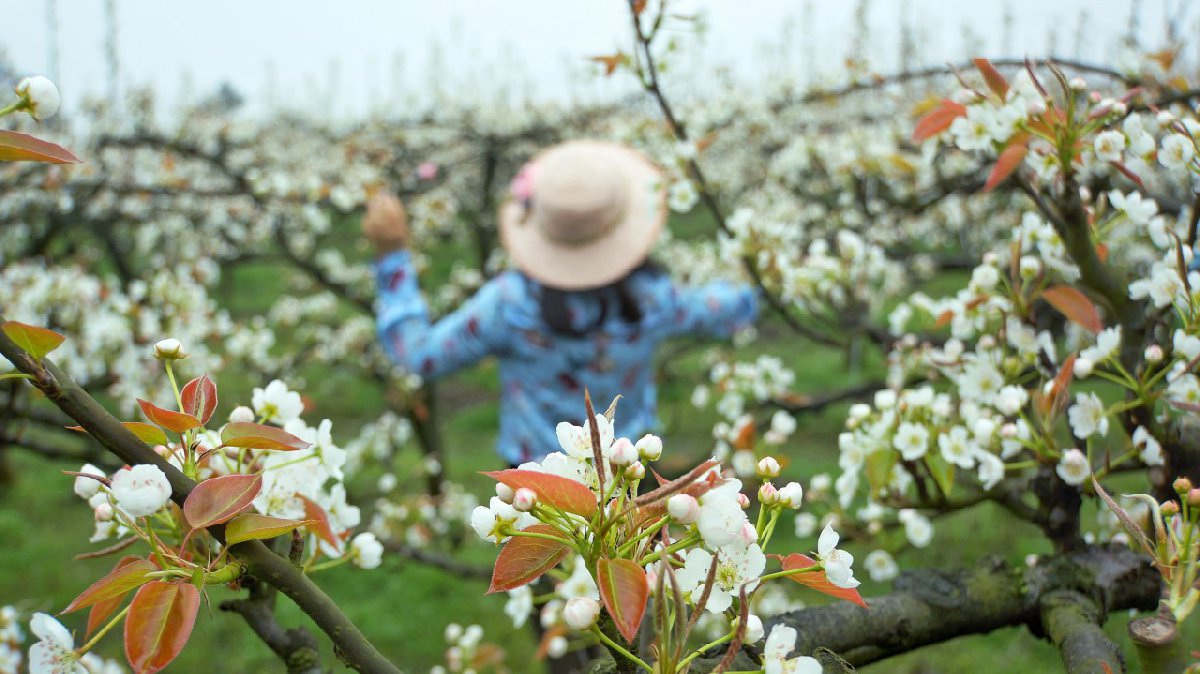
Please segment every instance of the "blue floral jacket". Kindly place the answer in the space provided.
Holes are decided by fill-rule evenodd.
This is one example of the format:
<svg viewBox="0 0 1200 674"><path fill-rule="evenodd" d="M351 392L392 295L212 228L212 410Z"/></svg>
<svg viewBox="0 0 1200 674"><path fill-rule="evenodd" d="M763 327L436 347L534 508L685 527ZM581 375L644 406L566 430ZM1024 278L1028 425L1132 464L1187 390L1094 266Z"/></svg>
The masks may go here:
<svg viewBox="0 0 1200 674"><path fill-rule="evenodd" d="M618 408L618 429L633 439L657 428L656 389L652 369L653 355L660 342L677 335L703 335L726 337L755 320L758 308L755 290L750 287L721 282L695 287L679 287L665 274L647 270L636 271L627 285L642 311L642 321L628 324L606 306L617 298L594 293L568 295L567 307L572 325L597 326L581 338L556 333L541 319L540 285L518 271L507 271L493 278L457 310L431 325L408 251L398 251L379 258L375 264L378 293L376 304L378 334L388 355L405 370L434 379L492 355L498 357L501 386L499 453L510 465L537 459L559 449L554 428L561 420L579 424L584 416L583 391L587 388L600 412L618 394L623 396Z"/></svg>

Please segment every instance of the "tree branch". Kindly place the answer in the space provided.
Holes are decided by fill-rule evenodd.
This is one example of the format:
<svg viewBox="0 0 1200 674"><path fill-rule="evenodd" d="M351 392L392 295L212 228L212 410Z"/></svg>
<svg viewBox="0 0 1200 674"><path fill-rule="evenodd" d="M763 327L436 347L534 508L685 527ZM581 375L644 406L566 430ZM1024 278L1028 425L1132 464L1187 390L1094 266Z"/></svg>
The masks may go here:
<svg viewBox="0 0 1200 674"><path fill-rule="evenodd" d="M50 360L36 361L0 331L0 353L15 365L18 370L35 378L32 383L64 412L78 423L107 449L128 464L150 464L159 467L165 474L172 488L172 500L181 506L196 484L141 441L68 377ZM330 597L292 564L269 550L261 541L247 541L230 547L231 553L246 566L248 573L280 590L295 602L331 639L339 658L349 667L363 673L399 674L399 670L380 654ZM223 541L224 525L218 525L207 529L217 539Z"/></svg>
<svg viewBox="0 0 1200 674"><path fill-rule="evenodd" d="M265 584L248 578L249 598L225 601L220 604L220 610L240 614L252 630L286 665L289 674L323 674L318 645L315 638L307 630L300 628L285 629L277 621L274 610L276 590Z"/></svg>
<svg viewBox="0 0 1200 674"><path fill-rule="evenodd" d="M1109 611L1131 609L1152 610L1158 603L1162 582L1145 557L1123 548L1095 547L1045 560L1033 568L1015 569L996 561L985 561L971 570L952 572L925 570L906 572L895 582L895 593L869 600L870 610L845 602L792 612L770 622L786 624L798 629L797 651L808 654L822 645L840 654L853 665L863 665L963 635L985 633L999 628L1026 625L1038 635L1047 634L1074 654L1081 643L1097 643L1079 621L1084 616L1094 617L1096 625ZM1088 613L1064 605L1057 591L1069 590L1088 606ZM1054 624L1047 630L1043 621L1048 615ZM1113 667L1114 674L1124 668Z"/></svg>

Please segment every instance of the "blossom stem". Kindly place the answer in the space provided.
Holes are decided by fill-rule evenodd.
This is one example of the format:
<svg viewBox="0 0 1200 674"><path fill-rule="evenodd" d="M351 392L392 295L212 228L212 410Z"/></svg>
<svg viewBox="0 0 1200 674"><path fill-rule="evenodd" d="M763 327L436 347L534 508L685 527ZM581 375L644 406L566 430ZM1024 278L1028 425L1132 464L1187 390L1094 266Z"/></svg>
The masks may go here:
<svg viewBox="0 0 1200 674"><path fill-rule="evenodd" d="M773 509L765 529L765 533L760 538L760 547L765 549L773 535L778 520L782 513L782 509Z"/></svg>
<svg viewBox="0 0 1200 674"><path fill-rule="evenodd" d="M1119 466L1125 462L1138 454L1138 450L1135 448L1118 457L1118 458L1107 466L1102 467L1098 470L1095 473L1097 479L1101 479L1111 472L1111 467Z"/></svg>
<svg viewBox="0 0 1200 674"><path fill-rule="evenodd" d="M733 638L735 632L732 632L700 647L679 662L675 670L678 673L686 670L686 666L693 660L712 648L727 642Z"/></svg>
<svg viewBox="0 0 1200 674"><path fill-rule="evenodd" d="M611 639L601 631L597 625L593 625L592 630L607 647L653 674L654 670L645 662Z"/></svg>
<svg viewBox="0 0 1200 674"><path fill-rule="evenodd" d="M0 110L0 117L6 116L24 109L28 107L29 100L27 98L23 98L1 109Z"/></svg>
<svg viewBox="0 0 1200 674"><path fill-rule="evenodd" d="M306 569L306 573L311 573L336 567L342 565L351 561L351 556L348 554L339 558L313 565Z"/></svg>
<svg viewBox="0 0 1200 674"><path fill-rule="evenodd" d="M620 546L617 551L617 556L622 556L640 541L647 537L652 536L663 526L669 521L669 516L663 516L659 520L630 540Z"/></svg>
<svg viewBox="0 0 1200 674"><path fill-rule="evenodd" d="M760 583L764 583L770 580L804 573L815 572L823 569L823 564L819 563L812 566L800 568L784 570L764 575L760 577Z"/></svg>
<svg viewBox="0 0 1200 674"><path fill-rule="evenodd" d="M645 557L639 562L642 566L646 566L662 558L664 554L668 555L690 546L699 541L701 537L697 535L692 535L670 546L666 549L657 551Z"/></svg>
<svg viewBox="0 0 1200 674"><path fill-rule="evenodd" d="M75 651L77 656L82 656L88 652L110 631L124 618L129 611L131 605L127 605L85 644Z"/></svg>

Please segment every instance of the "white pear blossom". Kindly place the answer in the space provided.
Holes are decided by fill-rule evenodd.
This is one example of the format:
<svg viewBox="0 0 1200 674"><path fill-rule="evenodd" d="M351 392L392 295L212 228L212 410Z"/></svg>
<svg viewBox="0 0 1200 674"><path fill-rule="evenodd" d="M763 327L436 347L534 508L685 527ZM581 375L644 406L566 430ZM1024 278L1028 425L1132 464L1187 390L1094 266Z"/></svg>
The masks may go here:
<svg viewBox="0 0 1200 674"><path fill-rule="evenodd" d="M716 574L705 608L709 613L722 613L731 606L733 600L744 586L747 593L754 589L766 565L766 557L757 543L745 546L724 546L716 549L718 558ZM698 599L712 563L713 554L701 548L693 548L685 558L684 567L676 572L676 578L683 593L690 594L693 600Z"/></svg>
<svg viewBox="0 0 1200 674"><path fill-rule="evenodd" d="M1124 134L1118 131L1110 130L1097 134L1094 143L1094 147L1097 159L1101 161L1107 161L1120 162L1126 143L1126 139Z"/></svg>
<svg viewBox="0 0 1200 674"><path fill-rule="evenodd" d="M907 421L901 423L892 441L893 447L899 451L905 460L913 461L921 458L928 452L929 436L927 428L921 425Z"/></svg>
<svg viewBox="0 0 1200 674"><path fill-rule="evenodd" d="M369 532L365 532L357 535L351 540L349 548L352 562L361 569L374 569L381 565L383 547L374 534Z"/></svg>
<svg viewBox="0 0 1200 674"><path fill-rule="evenodd" d="M1191 138L1182 134L1174 133L1166 136L1162 142L1162 147L1157 154L1158 162L1168 170L1177 171L1186 170L1191 163L1195 155L1195 144Z"/></svg>
<svg viewBox="0 0 1200 674"><path fill-rule="evenodd" d="M140 517L154 514L166 504L171 495L171 486L162 470L156 466L148 464L140 464L121 470L112 476L111 492L117 503L118 507L133 517Z"/></svg>
<svg viewBox="0 0 1200 674"><path fill-rule="evenodd" d="M504 609L505 614L509 616L512 621L514 628L521 628L528 619L534 608L532 591L529 585L524 585L508 592L508 599L505 604Z"/></svg>
<svg viewBox="0 0 1200 674"><path fill-rule="evenodd" d="M31 646L29 656L29 674L88 674L88 670L79 662L79 658L74 651L74 639L64 626L51 616L43 613L34 613L30 622L30 629L40 640Z"/></svg>
<svg viewBox="0 0 1200 674"><path fill-rule="evenodd" d="M50 79L40 75L23 78L14 89L20 97L29 99L29 113L34 119L43 120L53 117L59 109L61 104L61 97L58 88Z"/></svg>
<svg viewBox="0 0 1200 674"><path fill-rule="evenodd" d="M864 560L864 564L872 580L876 582L885 582L893 579L899 574L899 568L893 557L886 550L876 549L867 554Z"/></svg>
<svg viewBox="0 0 1200 674"><path fill-rule="evenodd" d="M708 548L715 549L728 545L739 539L744 525L748 522L747 515L738 502L737 498L741 488L741 482L737 480L729 480L725 483L710 490L699 498L700 510L696 523L700 534Z"/></svg>
<svg viewBox="0 0 1200 674"><path fill-rule="evenodd" d="M974 455L976 447L972 441L966 429L961 426L954 426L950 430L939 435L937 439L941 456L949 463L968 469L975 465Z"/></svg>
<svg viewBox="0 0 1200 674"><path fill-rule="evenodd" d="M1080 438L1086 438L1096 434L1103 436L1107 434L1109 423L1103 403L1095 393L1078 393L1076 397L1076 402L1068 410L1068 418L1073 432Z"/></svg>
<svg viewBox="0 0 1200 674"><path fill-rule="evenodd" d="M556 432L559 443L568 456L583 459L593 459L594 455L590 429L587 425L577 426L564 421L556 426ZM601 455L606 458L611 458L611 451L615 438L612 425L603 414L597 414L595 418L599 434Z"/></svg>
<svg viewBox="0 0 1200 674"><path fill-rule="evenodd" d="M1091 474L1091 468L1084 453L1078 449L1074 448L1064 451L1056 468L1057 473L1068 485L1077 486L1083 483Z"/></svg>
<svg viewBox="0 0 1200 674"><path fill-rule="evenodd" d="M73 487L74 493L84 500L88 500L98 493L101 489L102 483L98 480L87 477L76 476ZM77 472L87 475L94 475L101 478L105 477L104 472L100 469L92 464L88 463L83 465Z"/></svg>
<svg viewBox="0 0 1200 674"><path fill-rule="evenodd" d="M1118 352L1121 342L1121 329L1119 325L1101 331L1097 336L1095 345L1084 349L1080 353L1080 357L1088 359L1095 363L1102 363Z"/></svg>
<svg viewBox="0 0 1200 674"><path fill-rule="evenodd" d="M795 648L797 634L795 629L784 625L777 624L772 629L766 640L763 651L763 658L764 674L820 674L823 670L819 661L809 656L799 656L791 659L787 657Z"/></svg>
<svg viewBox="0 0 1200 674"><path fill-rule="evenodd" d="M921 548L927 547L931 542L933 534L933 526L929 519L915 510L911 509L901 509L898 514L899 520L904 524L905 534L909 541L914 547Z"/></svg>
<svg viewBox="0 0 1200 674"><path fill-rule="evenodd" d="M1163 465L1165 461L1163 455L1161 445L1155 437L1143 426L1138 426L1132 435L1131 439L1135 448L1139 449L1139 456L1142 462L1150 466Z"/></svg>
<svg viewBox="0 0 1200 674"><path fill-rule="evenodd" d="M575 598L588 598L598 601L600 597L598 588L587 567L583 557L576 555L571 575L556 587L558 596L568 601Z"/></svg>
<svg viewBox="0 0 1200 674"><path fill-rule="evenodd" d="M576 597L567 601L563 609L563 619L571 629L578 631L586 631L594 624L599 616L601 607L598 601L589 597Z"/></svg>
<svg viewBox="0 0 1200 674"><path fill-rule="evenodd" d="M856 588L861 583L853 577L852 566L854 559L851 554L836 547L841 536L827 523L818 540L818 558L823 564L827 578L835 586L848 589Z"/></svg>
<svg viewBox="0 0 1200 674"><path fill-rule="evenodd" d="M290 391L284 382L277 380L272 380L265 389L255 388L252 397L252 404L255 412L265 421L282 424L299 418L304 409L304 405L298 392Z"/></svg>

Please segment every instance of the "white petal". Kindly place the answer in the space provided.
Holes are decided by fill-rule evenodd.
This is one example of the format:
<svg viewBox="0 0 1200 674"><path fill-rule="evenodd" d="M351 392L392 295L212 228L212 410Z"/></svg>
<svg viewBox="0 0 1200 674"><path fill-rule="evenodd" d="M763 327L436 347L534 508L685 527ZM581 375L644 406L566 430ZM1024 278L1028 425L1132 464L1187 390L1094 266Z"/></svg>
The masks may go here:
<svg viewBox="0 0 1200 674"><path fill-rule="evenodd" d="M835 549L840 539L839 534L833 530L832 526L827 524L819 537L818 544L818 555L822 557L826 556Z"/></svg>
<svg viewBox="0 0 1200 674"><path fill-rule="evenodd" d="M792 660L793 667L789 670L794 674L822 674L823 670L819 661L814 658L806 656L801 656Z"/></svg>
<svg viewBox="0 0 1200 674"><path fill-rule="evenodd" d="M33 613L30 622L30 629L39 639L62 647L68 650L73 650L74 646L73 638L68 630L50 615L43 613Z"/></svg>

